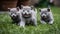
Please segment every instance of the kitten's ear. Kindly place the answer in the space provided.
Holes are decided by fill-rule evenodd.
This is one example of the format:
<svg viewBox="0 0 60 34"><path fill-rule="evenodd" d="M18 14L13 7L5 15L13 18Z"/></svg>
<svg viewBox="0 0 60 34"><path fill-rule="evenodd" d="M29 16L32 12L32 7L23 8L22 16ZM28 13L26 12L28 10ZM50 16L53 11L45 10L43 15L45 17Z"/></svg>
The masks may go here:
<svg viewBox="0 0 60 34"><path fill-rule="evenodd" d="M18 12L20 8L18 6L17 8Z"/></svg>
<svg viewBox="0 0 60 34"><path fill-rule="evenodd" d="M21 10L23 7L23 5L21 5Z"/></svg>
<svg viewBox="0 0 60 34"><path fill-rule="evenodd" d="M35 7L33 6L31 6L31 10L35 10Z"/></svg>
<svg viewBox="0 0 60 34"><path fill-rule="evenodd" d="M49 11L47 12L50 12L50 8L46 9Z"/></svg>
<svg viewBox="0 0 60 34"><path fill-rule="evenodd" d="M41 12L41 8L39 8L39 12Z"/></svg>
<svg viewBox="0 0 60 34"><path fill-rule="evenodd" d="M31 6L31 10L35 10L34 11L36 10L34 6Z"/></svg>
<svg viewBox="0 0 60 34"><path fill-rule="evenodd" d="M48 12L50 12L50 5L48 5L48 9L47 7Z"/></svg>
<svg viewBox="0 0 60 34"><path fill-rule="evenodd" d="M33 8L35 7L31 6L31 10L35 9Z"/></svg>
<svg viewBox="0 0 60 34"><path fill-rule="evenodd" d="M11 8L8 8L8 10L9 12Z"/></svg>

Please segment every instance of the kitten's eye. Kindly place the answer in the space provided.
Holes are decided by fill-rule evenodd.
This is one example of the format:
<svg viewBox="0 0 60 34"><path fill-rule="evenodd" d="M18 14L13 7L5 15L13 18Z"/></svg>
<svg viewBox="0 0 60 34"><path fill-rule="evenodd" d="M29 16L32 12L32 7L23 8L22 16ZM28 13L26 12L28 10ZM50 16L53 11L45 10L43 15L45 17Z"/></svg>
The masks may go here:
<svg viewBox="0 0 60 34"><path fill-rule="evenodd" d="M47 14L46 12L45 14Z"/></svg>
<svg viewBox="0 0 60 34"><path fill-rule="evenodd" d="M16 14L16 13L15 12L15 14Z"/></svg>
<svg viewBox="0 0 60 34"><path fill-rule="evenodd" d="M13 14L12 12L11 15Z"/></svg>
<svg viewBox="0 0 60 34"><path fill-rule="evenodd" d="M25 11L24 9L23 12Z"/></svg>
<svg viewBox="0 0 60 34"><path fill-rule="evenodd" d="M29 13L29 10L28 11Z"/></svg>

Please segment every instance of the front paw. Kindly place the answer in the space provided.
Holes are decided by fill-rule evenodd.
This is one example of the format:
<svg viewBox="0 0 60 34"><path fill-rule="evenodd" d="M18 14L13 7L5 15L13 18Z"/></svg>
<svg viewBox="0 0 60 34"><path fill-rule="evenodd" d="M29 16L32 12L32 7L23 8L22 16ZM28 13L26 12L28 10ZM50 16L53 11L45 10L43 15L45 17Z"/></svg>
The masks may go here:
<svg viewBox="0 0 60 34"><path fill-rule="evenodd" d="M45 21L41 21L42 24L46 24L46 22Z"/></svg>
<svg viewBox="0 0 60 34"><path fill-rule="evenodd" d="M25 27L25 22L20 22L19 26L20 24L20 27Z"/></svg>
<svg viewBox="0 0 60 34"><path fill-rule="evenodd" d="M53 21L50 21L49 24L53 24Z"/></svg>

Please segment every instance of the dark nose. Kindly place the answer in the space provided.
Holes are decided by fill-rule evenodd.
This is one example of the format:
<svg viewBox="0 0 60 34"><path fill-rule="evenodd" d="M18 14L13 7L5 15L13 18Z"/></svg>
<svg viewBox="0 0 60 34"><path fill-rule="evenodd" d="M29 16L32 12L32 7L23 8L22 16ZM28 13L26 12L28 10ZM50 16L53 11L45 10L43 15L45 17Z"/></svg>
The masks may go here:
<svg viewBox="0 0 60 34"><path fill-rule="evenodd" d="M45 16L43 16L43 18L48 18Z"/></svg>
<svg viewBox="0 0 60 34"><path fill-rule="evenodd" d="M26 16L26 13L25 14Z"/></svg>
<svg viewBox="0 0 60 34"><path fill-rule="evenodd" d="M15 17L14 14L13 17Z"/></svg>
<svg viewBox="0 0 60 34"><path fill-rule="evenodd" d="M42 16L45 18L47 16Z"/></svg>
<svg viewBox="0 0 60 34"><path fill-rule="evenodd" d="M43 17L45 17L44 15Z"/></svg>

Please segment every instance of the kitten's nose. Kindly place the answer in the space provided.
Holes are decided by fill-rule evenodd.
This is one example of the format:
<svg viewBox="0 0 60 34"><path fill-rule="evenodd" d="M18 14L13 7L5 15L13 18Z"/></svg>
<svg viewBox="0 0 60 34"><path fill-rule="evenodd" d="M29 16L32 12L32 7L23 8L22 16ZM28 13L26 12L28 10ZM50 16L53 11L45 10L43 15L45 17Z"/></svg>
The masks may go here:
<svg viewBox="0 0 60 34"><path fill-rule="evenodd" d="M14 14L13 17L15 17Z"/></svg>
<svg viewBox="0 0 60 34"><path fill-rule="evenodd" d="M43 16L43 18L48 18L45 16Z"/></svg>
<svg viewBox="0 0 60 34"><path fill-rule="evenodd" d="M45 17L44 15L43 17Z"/></svg>
<svg viewBox="0 0 60 34"><path fill-rule="evenodd" d="M26 16L26 13L25 14Z"/></svg>

